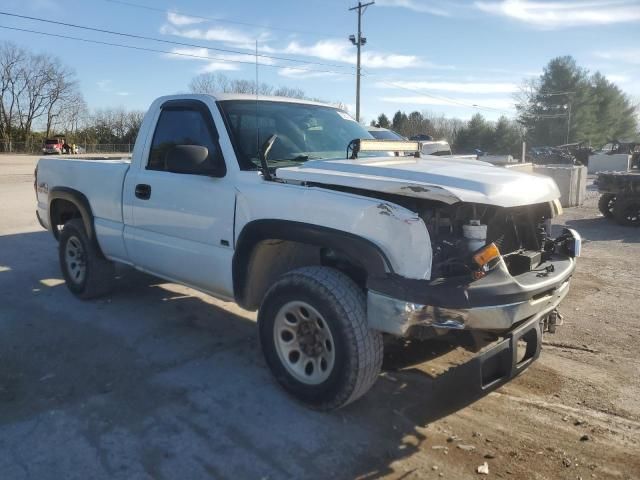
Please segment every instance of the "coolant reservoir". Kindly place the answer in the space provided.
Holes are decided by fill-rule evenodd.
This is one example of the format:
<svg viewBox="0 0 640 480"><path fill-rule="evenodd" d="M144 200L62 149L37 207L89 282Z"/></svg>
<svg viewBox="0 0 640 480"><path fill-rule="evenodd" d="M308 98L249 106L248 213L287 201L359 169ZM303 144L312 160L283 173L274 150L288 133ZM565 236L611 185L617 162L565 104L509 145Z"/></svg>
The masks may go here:
<svg viewBox="0 0 640 480"><path fill-rule="evenodd" d="M470 220L468 224L463 225L463 235L465 239L468 252L474 252L486 245L487 229L487 225L481 224L480 220Z"/></svg>

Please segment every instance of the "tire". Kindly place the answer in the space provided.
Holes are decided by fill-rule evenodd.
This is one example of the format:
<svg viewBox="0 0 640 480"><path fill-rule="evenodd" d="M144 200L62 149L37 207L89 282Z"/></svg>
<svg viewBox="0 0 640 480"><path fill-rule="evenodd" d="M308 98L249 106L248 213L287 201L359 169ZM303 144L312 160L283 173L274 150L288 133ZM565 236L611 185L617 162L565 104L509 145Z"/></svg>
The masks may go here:
<svg viewBox="0 0 640 480"><path fill-rule="evenodd" d="M600 212L604 217L609 218L614 218L614 211L616 200L616 195L607 193L604 194L602 194L598 202L598 208Z"/></svg>
<svg viewBox="0 0 640 480"><path fill-rule="evenodd" d="M348 277L335 269L314 266L301 268L290 272L279 278L266 294L259 311L258 322L260 341L266 362L276 379L286 391L311 408L326 411L342 407L354 401L366 393L374 384L381 369L383 356L382 334L368 328L367 322L365 293Z"/></svg>
<svg viewBox="0 0 640 480"><path fill-rule="evenodd" d="M83 299L89 299L102 296L110 292L113 284L115 271L113 263L104 258L97 245L88 238L82 220L75 218L65 223L59 239L59 258L61 270L68 288L76 296Z"/></svg>
<svg viewBox="0 0 640 480"><path fill-rule="evenodd" d="M619 197L616 202L614 213L614 217L617 223L624 226L631 226L640 227L640 196L636 196L632 197Z"/></svg>

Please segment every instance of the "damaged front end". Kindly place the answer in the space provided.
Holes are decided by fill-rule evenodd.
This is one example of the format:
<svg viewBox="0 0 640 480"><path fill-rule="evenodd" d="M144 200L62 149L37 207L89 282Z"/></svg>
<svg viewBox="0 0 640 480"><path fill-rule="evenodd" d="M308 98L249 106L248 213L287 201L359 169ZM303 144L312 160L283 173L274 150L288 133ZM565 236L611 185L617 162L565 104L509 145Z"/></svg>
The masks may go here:
<svg viewBox="0 0 640 480"><path fill-rule="evenodd" d="M556 314L558 305L568 293L571 276L575 267L575 257L580 255L581 241L578 233L567 228L556 238L551 237L551 219L562 212L558 201L509 208L465 203L449 205L439 202L406 200L414 204L405 206L417 212L429 231L433 256L430 280L412 280L399 278L371 279L368 293L368 314L371 327L394 335L428 337L459 330L491 332L497 334L507 332L519 324L536 318L545 330L554 330L560 319Z"/></svg>

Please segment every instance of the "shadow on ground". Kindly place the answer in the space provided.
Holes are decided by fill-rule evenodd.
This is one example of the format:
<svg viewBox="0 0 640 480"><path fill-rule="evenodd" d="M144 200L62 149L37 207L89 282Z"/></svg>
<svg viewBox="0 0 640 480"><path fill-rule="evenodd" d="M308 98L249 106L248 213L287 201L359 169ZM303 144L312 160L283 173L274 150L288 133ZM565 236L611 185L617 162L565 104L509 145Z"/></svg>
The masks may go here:
<svg viewBox="0 0 640 480"><path fill-rule="evenodd" d="M385 368L393 372L382 376L366 397L342 410L331 413L313 412L292 400L273 381L263 362L251 315L237 314L210 303L208 299L183 293L157 279L131 270L123 270L111 297L89 302L75 300L60 281L55 244L49 235L43 232L0 237L0 440L0 449L11 444L12 457L3 461L12 468L30 466L29 474L36 478L106 478L132 478L142 474L158 478L345 478L357 476L375 478L390 472L390 463L415 453L425 439L424 426L475 401L481 396L468 387L465 364L434 378L415 366L451 351L447 343L415 342L406 347L395 343L385 358ZM60 460L69 456L76 458L71 465Z"/></svg>
<svg viewBox="0 0 640 480"><path fill-rule="evenodd" d="M619 225L613 220L601 216L594 218L580 219L570 220L566 221L566 225L577 230L583 238L589 241L599 241L618 240L627 243L636 243L640 242L640 228Z"/></svg>

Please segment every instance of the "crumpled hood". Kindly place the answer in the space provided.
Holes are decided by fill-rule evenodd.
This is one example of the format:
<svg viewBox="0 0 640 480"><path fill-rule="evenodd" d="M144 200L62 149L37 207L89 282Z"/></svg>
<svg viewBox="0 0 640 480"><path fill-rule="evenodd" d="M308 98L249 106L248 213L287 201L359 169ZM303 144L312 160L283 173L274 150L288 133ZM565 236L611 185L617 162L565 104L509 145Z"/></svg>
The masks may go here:
<svg viewBox="0 0 640 480"><path fill-rule="evenodd" d="M495 166L481 161L450 158L445 159L436 156L410 157L387 157L362 158L354 160L312 160L298 166L277 169L277 177L283 180L310 182L320 184L341 186L441 201L450 204L462 201L506 207L511 207L552 201L560 197L560 192L552 178L540 175L524 173L510 169Z"/></svg>

